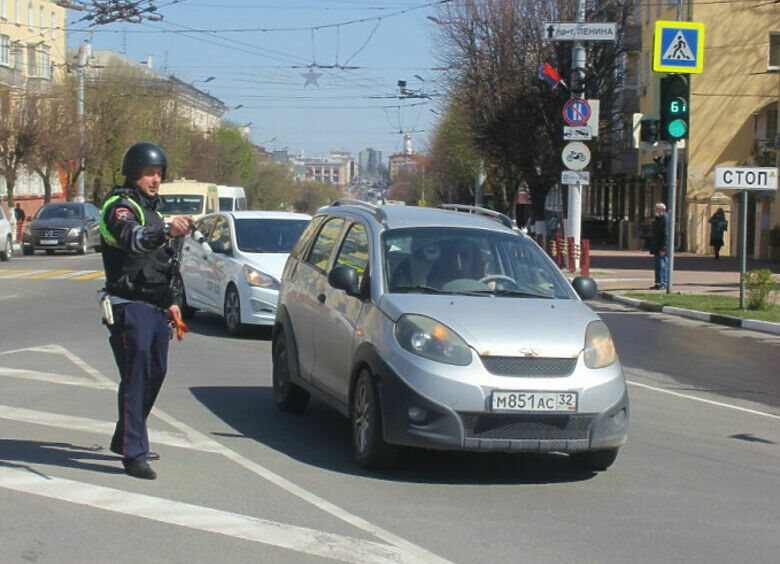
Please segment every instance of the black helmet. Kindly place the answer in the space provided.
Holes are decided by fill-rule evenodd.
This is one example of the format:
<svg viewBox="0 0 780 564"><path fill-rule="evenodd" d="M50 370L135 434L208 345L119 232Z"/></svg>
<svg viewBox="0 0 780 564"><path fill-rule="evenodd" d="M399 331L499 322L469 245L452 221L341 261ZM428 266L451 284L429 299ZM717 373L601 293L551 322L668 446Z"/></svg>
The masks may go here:
<svg viewBox="0 0 780 564"><path fill-rule="evenodd" d="M141 142L135 144L128 148L123 158L121 171L128 181L134 181L140 178L142 169L146 166L153 165L158 165L162 167L162 175L161 180L165 179L167 167L167 160L164 151L158 145L148 142Z"/></svg>

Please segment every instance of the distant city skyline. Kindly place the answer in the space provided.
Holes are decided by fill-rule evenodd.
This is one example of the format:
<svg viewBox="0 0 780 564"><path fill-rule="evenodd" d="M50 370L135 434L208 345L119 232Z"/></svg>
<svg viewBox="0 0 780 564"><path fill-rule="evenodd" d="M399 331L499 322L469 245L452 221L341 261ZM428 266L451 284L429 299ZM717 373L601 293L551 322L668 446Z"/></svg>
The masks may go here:
<svg viewBox="0 0 780 564"><path fill-rule="evenodd" d="M223 101L229 109L223 119L249 128L251 141L271 151L286 149L290 155L327 156L333 151L349 151L356 159L366 148L375 148L385 157L404 150L404 132L410 132L416 149L424 151L437 119L436 84L442 75L432 51L431 35L436 25L425 17L435 14L435 2L423 8L409 0L386 0L380 8L372 1L320 0L314 7L298 1L282 5L268 1L231 0L230 11L214 3L190 2L160 6L163 22L115 23L90 29L82 22L76 22L78 13L68 10L68 48L77 50L81 42L89 39L94 49L111 49L139 62L149 62L157 72L173 75Z"/></svg>

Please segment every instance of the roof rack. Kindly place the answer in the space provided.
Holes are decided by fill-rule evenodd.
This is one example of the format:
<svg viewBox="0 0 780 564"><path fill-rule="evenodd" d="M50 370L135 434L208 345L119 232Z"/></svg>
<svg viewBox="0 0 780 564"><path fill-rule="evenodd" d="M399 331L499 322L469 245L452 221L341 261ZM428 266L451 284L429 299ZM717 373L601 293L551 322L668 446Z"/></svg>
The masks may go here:
<svg viewBox="0 0 780 564"><path fill-rule="evenodd" d="M477 206L458 204L442 204L438 206L441 209L463 212L482 215L501 223L505 226L511 229L515 226L511 218L504 214L493 210Z"/></svg>
<svg viewBox="0 0 780 564"><path fill-rule="evenodd" d="M372 212L377 220L387 227L387 216L385 211L375 204L361 200L350 198L338 198L330 204L333 206L351 205L365 208Z"/></svg>

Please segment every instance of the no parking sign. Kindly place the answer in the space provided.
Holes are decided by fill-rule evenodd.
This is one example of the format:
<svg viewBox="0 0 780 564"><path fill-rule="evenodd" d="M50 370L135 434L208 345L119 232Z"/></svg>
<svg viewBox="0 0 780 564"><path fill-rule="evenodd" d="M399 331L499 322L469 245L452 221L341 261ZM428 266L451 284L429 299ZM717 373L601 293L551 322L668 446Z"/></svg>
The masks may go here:
<svg viewBox="0 0 780 564"><path fill-rule="evenodd" d="M585 99L577 98L572 98L566 102L563 108L563 115L564 119L569 125L576 126L580 126L586 124L591 116L592 111L590 105Z"/></svg>

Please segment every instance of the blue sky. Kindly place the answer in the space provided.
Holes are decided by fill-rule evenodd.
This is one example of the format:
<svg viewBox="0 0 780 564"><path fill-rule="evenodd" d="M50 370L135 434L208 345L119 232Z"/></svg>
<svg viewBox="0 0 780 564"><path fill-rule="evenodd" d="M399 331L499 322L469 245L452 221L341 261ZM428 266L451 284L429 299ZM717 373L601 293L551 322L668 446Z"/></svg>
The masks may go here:
<svg viewBox="0 0 780 564"><path fill-rule="evenodd" d="M291 154L326 155L332 150L350 150L356 158L359 151L369 146L382 151L384 158L402 148L401 130L411 131L415 150L425 151L438 115L438 97L399 99L398 80L405 80L409 91L434 94L442 74L433 52L435 25L426 17L437 13L433 0L178 0L159 0L156 4L164 18L162 22L118 23L91 28L78 20L80 13L68 10L69 48L75 48L87 38L95 49L112 49L141 62L152 56L154 68L188 82L218 98L230 108L225 118L241 125L250 123L252 141L269 149L287 149ZM301 76L310 72L321 73L314 83ZM311 64L357 68L306 68Z"/></svg>

